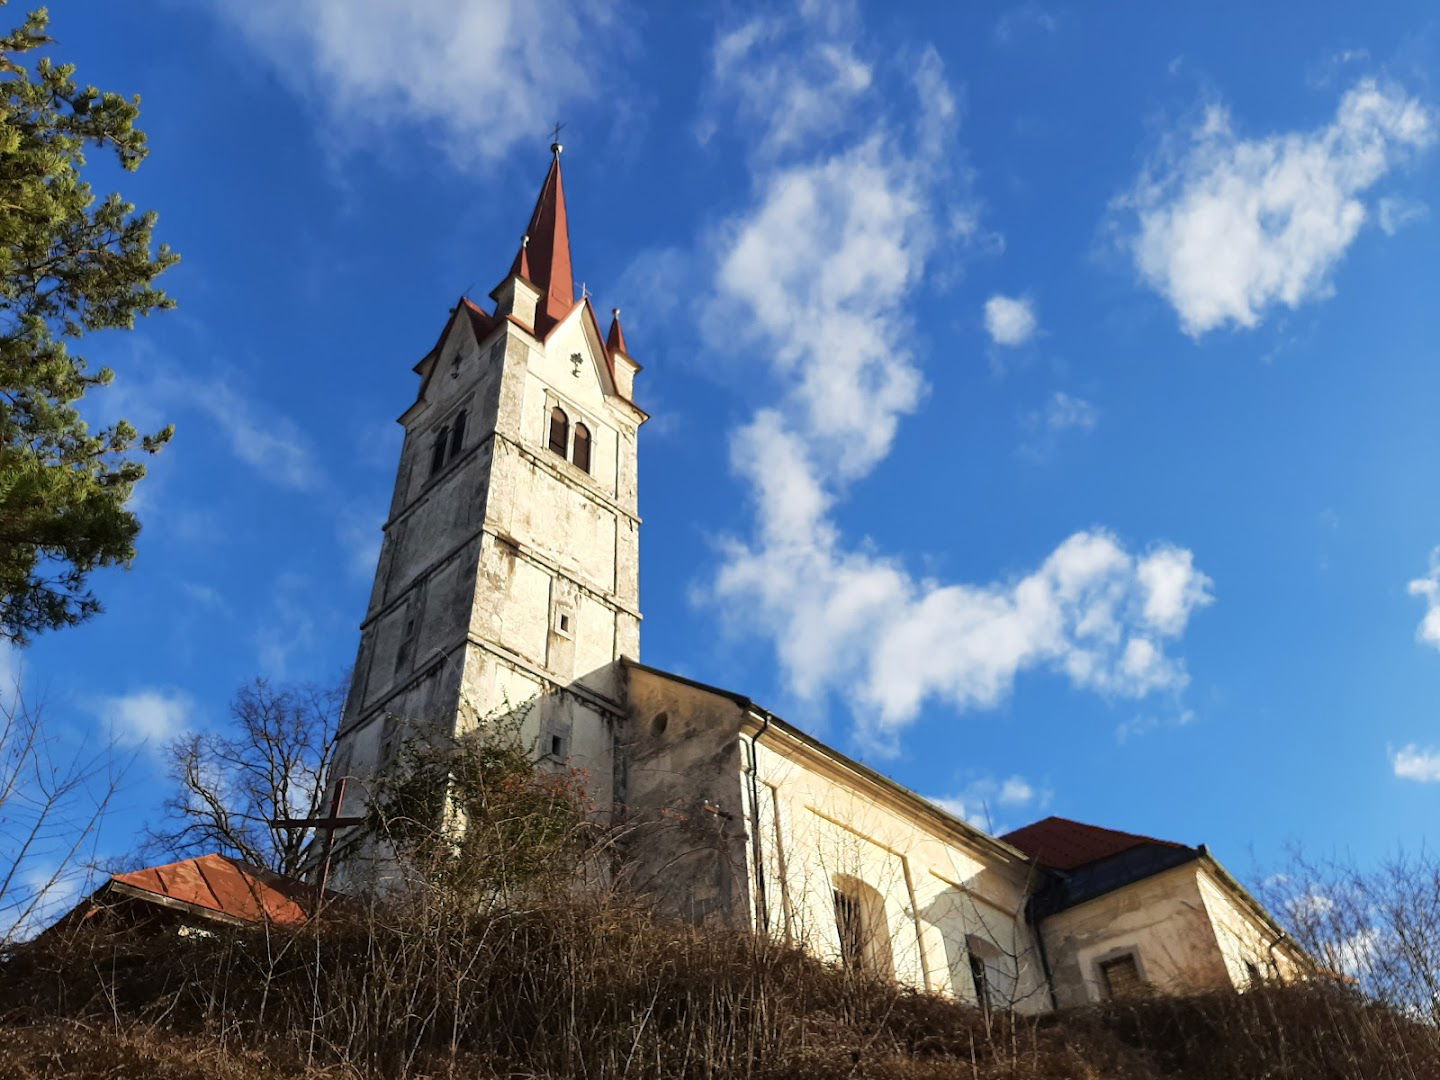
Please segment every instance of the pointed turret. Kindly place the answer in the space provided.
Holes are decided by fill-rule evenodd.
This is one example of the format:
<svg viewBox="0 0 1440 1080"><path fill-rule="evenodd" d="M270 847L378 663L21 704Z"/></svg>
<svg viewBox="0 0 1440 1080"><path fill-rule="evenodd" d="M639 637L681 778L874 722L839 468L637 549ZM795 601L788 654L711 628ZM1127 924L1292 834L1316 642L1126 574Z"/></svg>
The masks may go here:
<svg viewBox="0 0 1440 1080"><path fill-rule="evenodd" d="M520 248L513 261L508 277L519 277L533 284L540 293L535 316L535 332L542 336L572 309L575 302L567 214L560 163L561 143L551 145L552 161L533 211Z"/></svg>
<svg viewBox="0 0 1440 1080"><path fill-rule="evenodd" d="M618 353L628 355L628 349L626 345L624 334L620 319L620 309L615 307L612 311L612 322L607 337L606 346L612 357Z"/></svg>
<svg viewBox="0 0 1440 1080"><path fill-rule="evenodd" d="M510 276L518 276L528 281L532 281L531 270L528 258L529 235L522 236L520 249L510 271Z"/></svg>

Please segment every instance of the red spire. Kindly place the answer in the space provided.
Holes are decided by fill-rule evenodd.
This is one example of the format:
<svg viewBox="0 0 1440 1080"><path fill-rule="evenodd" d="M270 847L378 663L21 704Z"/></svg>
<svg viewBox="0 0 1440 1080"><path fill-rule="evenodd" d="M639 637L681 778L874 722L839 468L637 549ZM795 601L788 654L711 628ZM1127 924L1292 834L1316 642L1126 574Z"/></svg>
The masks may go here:
<svg viewBox="0 0 1440 1080"><path fill-rule="evenodd" d="M629 355L620 318L620 309L615 307L612 311L612 321L607 338L607 349L612 355L617 353Z"/></svg>
<svg viewBox="0 0 1440 1080"><path fill-rule="evenodd" d="M512 265L510 274L523 277L539 288L542 294L537 307L536 332L543 334L570 311L575 303L566 207L560 165L561 144L555 142L552 146L553 158L526 231L526 238Z"/></svg>

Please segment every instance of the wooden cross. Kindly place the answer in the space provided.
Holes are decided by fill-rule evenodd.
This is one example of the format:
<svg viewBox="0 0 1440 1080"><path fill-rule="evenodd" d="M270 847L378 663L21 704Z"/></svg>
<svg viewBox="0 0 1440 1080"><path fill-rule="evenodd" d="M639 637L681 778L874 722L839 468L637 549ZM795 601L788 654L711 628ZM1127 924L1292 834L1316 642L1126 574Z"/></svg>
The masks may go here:
<svg viewBox="0 0 1440 1080"><path fill-rule="evenodd" d="M277 829L313 829L324 834L315 907L316 914L325 898L333 849L334 833L339 829L363 824L367 819L363 816L340 816L348 778L344 777L337 780L328 816L316 818L279 818L270 820L268 824Z"/></svg>

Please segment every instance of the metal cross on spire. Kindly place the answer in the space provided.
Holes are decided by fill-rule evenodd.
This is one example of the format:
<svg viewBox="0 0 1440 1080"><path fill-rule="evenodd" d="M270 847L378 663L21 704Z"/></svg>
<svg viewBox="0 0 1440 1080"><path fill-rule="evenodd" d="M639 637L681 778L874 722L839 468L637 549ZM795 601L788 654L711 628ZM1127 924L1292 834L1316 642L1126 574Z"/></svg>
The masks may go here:
<svg viewBox="0 0 1440 1080"><path fill-rule="evenodd" d="M275 829L314 829L324 835L313 914L318 912L325 898L333 850L334 834L337 830L363 824L367 818L363 816L340 816L348 778L342 777L336 783L328 816L311 818L277 818L267 822Z"/></svg>
<svg viewBox="0 0 1440 1080"><path fill-rule="evenodd" d="M552 153L558 155L563 149L563 145L559 142L560 132L566 125L558 121L553 125L551 147Z"/></svg>

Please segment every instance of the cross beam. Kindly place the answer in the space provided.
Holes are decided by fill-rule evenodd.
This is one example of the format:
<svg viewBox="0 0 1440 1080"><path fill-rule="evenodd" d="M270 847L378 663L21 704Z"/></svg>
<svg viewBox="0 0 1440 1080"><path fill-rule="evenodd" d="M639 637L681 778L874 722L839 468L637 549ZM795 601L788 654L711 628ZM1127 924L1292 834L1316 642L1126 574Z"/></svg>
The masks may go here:
<svg viewBox="0 0 1440 1080"><path fill-rule="evenodd" d="M359 825L366 821L365 816L341 816L348 778L343 777L337 780L328 816L308 818L283 818L271 819L268 823L275 829L314 829L324 835L315 904L316 914L325 898L331 864L335 831Z"/></svg>

